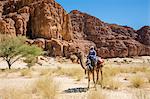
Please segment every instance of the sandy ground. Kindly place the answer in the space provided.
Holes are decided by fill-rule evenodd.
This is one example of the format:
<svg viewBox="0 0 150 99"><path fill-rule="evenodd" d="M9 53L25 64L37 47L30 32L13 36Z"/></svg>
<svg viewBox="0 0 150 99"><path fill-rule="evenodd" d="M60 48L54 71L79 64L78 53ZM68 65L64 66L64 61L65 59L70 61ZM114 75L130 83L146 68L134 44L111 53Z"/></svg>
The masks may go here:
<svg viewBox="0 0 150 99"><path fill-rule="evenodd" d="M54 79L59 86L58 94L57 98L60 99L87 99L87 95L89 91L87 91L87 79L85 79L85 77L80 81L76 81L76 80L70 77L64 76L55 76ZM10 88L21 89L25 89L26 86L34 84L34 81L38 79L39 76L35 74L35 77L29 78L31 77L23 77L17 72L15 73L8 74L6 73L0 73L0 96L3 91L3 89ZM123 62L126 62L126 66L135 66L140 65L144 63L145 63L150 66L150 56L142 56L144 57L130 58L117 58L109 59L105 60L107 63L122 66L124 65ZM105 93L106 99L134 99L133 96L134 91L135 93L135 89L129 88L125 89L121 88L123 89L113 90L103 89L102 93L103 91L104 95ZM38 63L40 63L41 66L39 66L39 64L36 64L35 68L53 68L62 67L66 68L79 67L80 69L80 65L78 64L73 64L70 62L65 62L61 60L61 62L55 61L56 60L52 58L48 58L48 62L47 60L46 62L42 60ZM26 68L26 64L21 61L17 62L11 67L14 68ZM1 58L0 61L0 69L7 68L7 64ZM148 88L147 86L144 90L150 94L150 85ZM118 76L117 79L122 79L121 76ZM94 88L89 89L92 90L94 90ZM97 86L98 88L101 86ZM150 99L150 97L148 98L149 99ZM126 83L128 83L127 81ZM91 85L92 87L92 84Z"/></svg>

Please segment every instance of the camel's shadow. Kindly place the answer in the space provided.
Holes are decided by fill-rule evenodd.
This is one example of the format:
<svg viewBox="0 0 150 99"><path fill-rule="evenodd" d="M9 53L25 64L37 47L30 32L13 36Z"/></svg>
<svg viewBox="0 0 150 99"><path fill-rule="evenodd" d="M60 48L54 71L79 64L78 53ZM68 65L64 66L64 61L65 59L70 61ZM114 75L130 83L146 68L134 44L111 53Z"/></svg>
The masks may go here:
<svg viewBox="0 0 150 99"><path fill-rule="evenodd" d="M63 91L66 93L78 93L87 92L88 90L88 88L86 87L80 87L76 88L70 88L66 90Z"/></svg>

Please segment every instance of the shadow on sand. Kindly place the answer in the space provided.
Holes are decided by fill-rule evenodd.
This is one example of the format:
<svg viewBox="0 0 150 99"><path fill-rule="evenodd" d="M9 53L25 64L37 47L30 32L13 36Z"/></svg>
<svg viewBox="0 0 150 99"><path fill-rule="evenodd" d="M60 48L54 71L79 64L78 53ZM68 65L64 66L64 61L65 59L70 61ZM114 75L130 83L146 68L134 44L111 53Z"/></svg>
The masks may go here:
<svg viewBox="0 0 150 99"><path fill-rule="evenodd" d="M87 87L83 88L84 87L80 87L76 88L70 88L66 90L63 91L66 93L78 93L87 92L88 90L88 88Z"/></svg>

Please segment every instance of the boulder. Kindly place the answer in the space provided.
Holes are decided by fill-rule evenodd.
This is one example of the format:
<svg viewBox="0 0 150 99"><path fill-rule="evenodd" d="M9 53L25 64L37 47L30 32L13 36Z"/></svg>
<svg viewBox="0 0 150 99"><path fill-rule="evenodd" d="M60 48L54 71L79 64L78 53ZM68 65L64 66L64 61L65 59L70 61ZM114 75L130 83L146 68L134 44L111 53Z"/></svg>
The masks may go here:
<svg viewBox="0 0 150 99"><path fill-rule="evenodd" d="M38 38L32 41L34 42L32 44L36 45L41 48L44 49L45 49L45 39L41 38Z"/></svg>
<svg viewBox="0 0 150 99"><path fill-rule="evenodd" d="M49 53L50 56L62 56L63 54L63 46L60 40L54 39L50 40L46 40L46 49Z"/></svg>

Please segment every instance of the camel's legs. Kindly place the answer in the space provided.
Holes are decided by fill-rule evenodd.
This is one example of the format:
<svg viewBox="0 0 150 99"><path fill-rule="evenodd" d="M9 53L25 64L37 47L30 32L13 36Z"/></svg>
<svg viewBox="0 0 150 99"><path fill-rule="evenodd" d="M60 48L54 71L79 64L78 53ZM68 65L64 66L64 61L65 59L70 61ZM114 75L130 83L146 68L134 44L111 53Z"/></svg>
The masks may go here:
<svg viewBox="0 0 150 99"><path fill-rule="evenodd" d="M94 88L96 88L95 76L95 73L93 69L92 73L94 85Z"/></svg>
<svg viewBox="0 0 150 99"><path fill-rule="evenodd" d="M88 90L90 86L90 71L88 69Z"/></svg>
<svg viewBox="0 0 150 99"><path fill-rule="evenodd" d="M96 72L97 76L96 83L98 83L99 77L99 69L97 69Z"/></svg>
<svg viewBox="0 0 150 99"><path fill-rule="evenodd" d="M100 68L101 78L101 88L102 86L103 76L102 67Z"/></svg>

